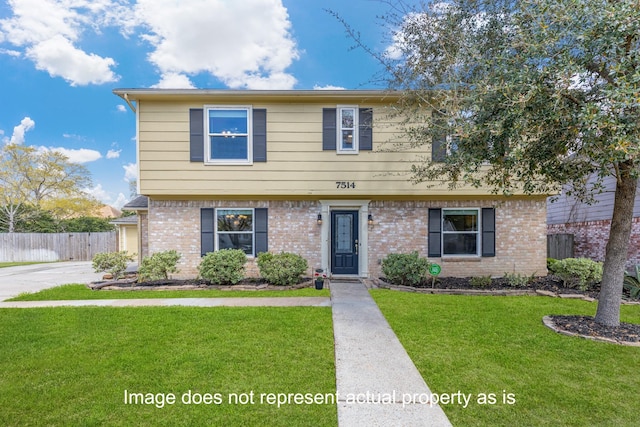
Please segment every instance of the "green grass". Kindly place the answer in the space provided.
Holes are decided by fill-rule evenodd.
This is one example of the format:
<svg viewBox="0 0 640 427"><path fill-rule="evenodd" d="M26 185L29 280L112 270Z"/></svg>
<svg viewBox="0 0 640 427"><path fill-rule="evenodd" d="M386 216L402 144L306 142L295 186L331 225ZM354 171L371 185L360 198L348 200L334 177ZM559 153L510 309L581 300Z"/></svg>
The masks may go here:
<svg viewBox="0 0 640 427"><path fill-rule="evenodd" d="M103 290L94 291L81 284L67 284L32 293L24 293L7 301L35 301L58 300L79 300L112 299L163 298L213 298L236 297L302 297L317 296L328 297L330 294L328 289L318 290L311 288L306 288L294 290L227 291L217 290L180 290L170 291L148 290L133 291Z"/></svg>
<svg viewBox="0 0 640 427"><path fill-rule="evenodd" d="M0 426L56 425L102 425L117 426L144 425L183 426L200 425L337 426L336 406L332 404L290 404L279 407L259 402L259 393L336 393L331 308L225 308L139 307L135 308L83 308L3 309L0 313ZM130 393L174 393L179 401L161 408L153 404L124 404L124 390ZM183 404L179 399L190 390L194 393L220 394L222 404ZM228 404L230 393L254 393L254 404Z"/></svg>
<svg viewBox="0 0 640 427"><path fill-rule="evenodd" d="M637 400L640 383L640 348L614 345L560 335L545 327L540 320L547 314L595 314L596 304L581 301L536 297L495 297L431 295L375 290L371 293L433 393L473 393L473 403L466 408L456 404L442 405L453 425L466 426L623 426L638 425L639 416ZM640 306L622 306L622 321L640 324ZM495 393L498 403L482 405L476 403L480 393ZM503 404L503 394L515 394L515 405Z"/></svg>
<svg viewBox="0 0 640 427"><path fill-rule="evenodd" d="M45 262L0 262L0 268L28 265L37 264L47 263Z"/></svg>

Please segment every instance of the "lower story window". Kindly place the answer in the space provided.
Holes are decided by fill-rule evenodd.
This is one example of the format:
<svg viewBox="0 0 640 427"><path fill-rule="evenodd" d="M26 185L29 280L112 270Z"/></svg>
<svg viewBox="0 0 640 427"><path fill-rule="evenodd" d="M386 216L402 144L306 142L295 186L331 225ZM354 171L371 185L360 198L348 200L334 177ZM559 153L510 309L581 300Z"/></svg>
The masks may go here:
<svg viewBox="0 0 640 427"><path fill-rule="evenodd" d="M442 209L442 251L443 255L479 255L479 239L480 241L479 213L478 209Z"/></svg>
<svg viewBox="0 0 640 427"><path fill-rule="evenodd" d="M253 209L217 209L216 212L217 219L216 224L216 239L217 249L240 249L249 255L253 255L254 251L254 213Z"/></svg>

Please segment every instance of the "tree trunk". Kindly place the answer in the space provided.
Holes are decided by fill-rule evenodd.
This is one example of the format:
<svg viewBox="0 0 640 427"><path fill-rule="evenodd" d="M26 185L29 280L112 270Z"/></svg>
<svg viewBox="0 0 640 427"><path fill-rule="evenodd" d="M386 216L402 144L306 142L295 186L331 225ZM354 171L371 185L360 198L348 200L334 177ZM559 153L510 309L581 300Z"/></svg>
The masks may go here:
<svg viewBox="0 0 640 427"><path fill-rule="evenodd" d="M606 326L620 326L620 308L625 268L628 254L629 242L631 233L634 204L638 179L632 176L632 163L627 162L620 165L615 195L613 213L603 269L603 275L595 321Z"/></svg>

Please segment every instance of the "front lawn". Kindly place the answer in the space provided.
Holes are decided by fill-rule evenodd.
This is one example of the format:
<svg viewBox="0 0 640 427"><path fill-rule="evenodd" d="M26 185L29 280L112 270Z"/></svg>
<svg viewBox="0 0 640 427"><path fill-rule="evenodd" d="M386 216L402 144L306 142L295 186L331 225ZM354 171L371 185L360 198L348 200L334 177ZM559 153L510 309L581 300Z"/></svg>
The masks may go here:
<svg viewBox="0 0 640 427"><path fill-rule="evenodd" d="M314 288L308 288L289 290L224 291L211 289L195 290L171 290L163 291L150 289L137 291L103 290L94 291L81 284L68 284L47 289L33 293L25 293L6 301L36 301L59 300L83 300L106 299L171 298L213 298L236 297L320 297L329 297L330 293L328 289L318 290Z"/></svg>
<svg viewBox="0 0 640 427"><path fill-rule="evenodd" d="M155 425L178 426L204 425L337 426L336 406L332 404L284 404L280 406L259 401L260 393L336 393L331 309L311 307L269 308L237 308L153 307L109 308L68 308L0 309L0 426L52 425ZM130 397L126 404L125 390L130 395L141 392L148 404ZM208 392L213 400L208 404L194 402ZM175 404L168 403L170 393L176 397Z"/></svg>
<svg viewBox="0 0 640 427"><path fill-rule="evenodd" d="M572 426L601 425L616 426L637 425L639 417L637 397L640 386L640 348L621 346L559 335L542 325L542 316L550 314L572 314L595 315L596 303L541 297L497 297L430 295L373 289L372 295L433 393L457 393L472 394L471 404L466 408L456 403L442 406L453 425L468 426L530 426L555 425ZM640 306L622 306L622 317L625 322L640 323ZM486 404L478 404L482 392L487 396ZM491 404L491 392L496 402Z"/></svg>

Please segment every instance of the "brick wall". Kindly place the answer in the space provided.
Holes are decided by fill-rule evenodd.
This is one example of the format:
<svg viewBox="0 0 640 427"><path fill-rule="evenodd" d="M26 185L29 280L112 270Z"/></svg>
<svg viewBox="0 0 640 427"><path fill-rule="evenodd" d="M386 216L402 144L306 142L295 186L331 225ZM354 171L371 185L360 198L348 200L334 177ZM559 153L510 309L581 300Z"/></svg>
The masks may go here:
<svg viewBox="0 0 640 427"><path fill-rule="evenodd" d="M565 233L574 235L574 256L588 258L598 261L604 261L611 223L611 220L594 221L560 224L552 224L547 227L547 234L560 234ZM634 217L632 225L632 231L626 267L629 269L634 269L635 265L640 264L640 217Z"/></svg>
<svg viewBox="0 0 640 427"><path fill-rule="evenodd" d="M471 207L475 208L492 207L496 208L496 257L484 258L441 258L432 260L442 265L442 276L470 276L487 275L500 276L507 272L546 275L546 205L544 199L509 199L509 200L455 201L372 201L368 208L374 219L374 223L367 226L369 244L368 251L369 277L381 276L380 262L388 253L417 251L425 257L427 253L427 214L429 208ZM316 222L317 215L321 208L319 201L213 201L209 200L187 201L161 201L149 200L148 244L150 253L173 249L183 254L179 266L181 277L192 277L196 275L200 258L200 209L220 207L237 208L268 208L268 245L271 252L287 251L299 254L308 260L310 270L321 265L321 229ZM247 265L247 274L256 276L258 272L254 260L250 259Z"/></svg>
<svg viewBox="0 0 640 427"><path fill-rule="evenodd" d="M473 258L455 257L435 258L429 259L442 265L442 276L464 277L473 276L502 276L505 272L542 275L546 275L546 204L544 200L513 199L505 201L492 200L474 201L375 201L370 204L370 211L375 220L373 225L369 226L369 276L377 277L381 275L381 260L389 253L418 251L423 256L427 257L427 217L429 208L449 208L466 207L473 208L494 207L496 215L496 257Z"/></svg>

